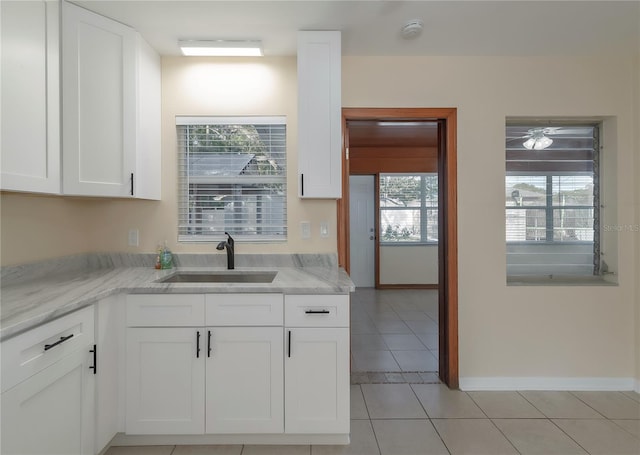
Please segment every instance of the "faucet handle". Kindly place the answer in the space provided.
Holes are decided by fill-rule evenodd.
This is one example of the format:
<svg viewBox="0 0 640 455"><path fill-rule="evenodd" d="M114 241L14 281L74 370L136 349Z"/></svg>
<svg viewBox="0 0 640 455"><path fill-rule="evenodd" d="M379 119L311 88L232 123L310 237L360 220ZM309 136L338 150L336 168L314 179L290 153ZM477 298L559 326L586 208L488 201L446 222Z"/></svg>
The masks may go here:
<svg viewBox="0 0 640 455"><path fill-rule="evenodd" d="M234 241L234 240L231 235L227 232L225 230L225 235L229 236L228 237L228 243L232 245L233 245Z"/></svg>

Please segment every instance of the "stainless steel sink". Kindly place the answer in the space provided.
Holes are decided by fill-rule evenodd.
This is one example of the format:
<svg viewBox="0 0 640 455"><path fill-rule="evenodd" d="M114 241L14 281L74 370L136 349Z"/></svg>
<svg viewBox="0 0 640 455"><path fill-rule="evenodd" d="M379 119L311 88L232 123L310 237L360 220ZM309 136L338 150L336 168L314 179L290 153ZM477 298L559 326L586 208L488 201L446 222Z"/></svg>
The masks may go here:
<svg viewBox="0 0 640 455"><path fill-rule="evenodd" d="M272 271L221 271L219 272L178 272L157 281L164 283L272 283L278 272Z"/></svg>

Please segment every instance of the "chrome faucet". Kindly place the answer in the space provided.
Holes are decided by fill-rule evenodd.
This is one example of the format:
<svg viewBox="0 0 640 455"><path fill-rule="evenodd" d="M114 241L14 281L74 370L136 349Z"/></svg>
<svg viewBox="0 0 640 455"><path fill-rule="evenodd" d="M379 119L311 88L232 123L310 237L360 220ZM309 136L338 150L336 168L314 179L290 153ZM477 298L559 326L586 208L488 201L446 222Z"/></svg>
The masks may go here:
<svg viewBox="0 0 640 455"><path fill-rule="evenodd" d="M227 235L228 239L219 243L216 247L217 250L222 250L226 248L227 258L227 268L230 270L234 269L234 240L229 233L225 232L225 235Z"/></svg>

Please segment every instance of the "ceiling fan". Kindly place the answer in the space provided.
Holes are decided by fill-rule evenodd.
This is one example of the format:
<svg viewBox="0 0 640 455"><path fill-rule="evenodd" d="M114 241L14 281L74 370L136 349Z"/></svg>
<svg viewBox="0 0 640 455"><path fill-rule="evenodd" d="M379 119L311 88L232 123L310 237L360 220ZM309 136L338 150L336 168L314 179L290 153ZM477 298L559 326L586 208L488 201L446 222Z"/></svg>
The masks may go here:
<svg viewBox="0 0 640 455"><path fill-rule="evenodd" d="M526 134L508 139L507 142L524 139L526 140L522 143L523 147L529 150L542 150L547 148L552 145L553 139L549 136L564 135L578 135L585 136L589 133L590 129L585 127L572 128L568 127L535 127L527 130Z"/></svg>

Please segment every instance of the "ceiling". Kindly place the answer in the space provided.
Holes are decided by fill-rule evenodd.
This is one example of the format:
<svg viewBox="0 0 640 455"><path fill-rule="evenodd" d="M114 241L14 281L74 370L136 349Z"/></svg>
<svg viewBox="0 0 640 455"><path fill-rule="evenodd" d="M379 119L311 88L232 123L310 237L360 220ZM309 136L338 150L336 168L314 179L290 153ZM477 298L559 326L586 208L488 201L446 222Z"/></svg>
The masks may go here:
<svg viewBox="0 0 640 455"><path fill-rule="evenodd" d="M349 130L349 145L351 148L366 147L437 147L438 131L438 126L437 122L431 121L386 121L364 120L351 120L348 122Z"/></svg>
<svg viewBox="0 0 640 455"><path fill-rule="evenodd" d="M251 1L239 0L201 0L197 1L173 0L79 0L74 3L124 23L138 30L161 55L181 55L176 42L180 39L261 39L266 56L292 56L296 54L296 30L342 30L342 54L348 56L392 55L397 56L545 56L640 55L640 0L614 1L503 0L493 1L476 0L404 1L364 0L350 1L328 0ZM424 32L412 41L403 39L400 32L403 25L414 19L423 20Z"/></svg>

